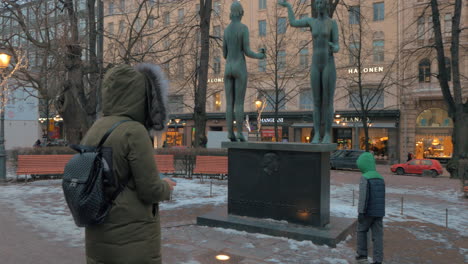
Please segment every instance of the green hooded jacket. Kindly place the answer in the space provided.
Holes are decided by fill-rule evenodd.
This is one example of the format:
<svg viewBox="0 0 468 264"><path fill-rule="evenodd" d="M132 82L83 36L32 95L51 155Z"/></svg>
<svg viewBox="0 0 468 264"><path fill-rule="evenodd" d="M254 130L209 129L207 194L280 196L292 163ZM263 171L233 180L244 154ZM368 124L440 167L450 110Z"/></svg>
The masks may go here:
<svg viewBox="0 0 468 264"><path fill-rule="evenodd" d="M82 140L81 144L95 146L111 126L121 120L129 120L133 122L125 122L115 129L104 144L104 146L113 148L113 169L114 175L121 182L129 179L127 186L117 197L109 214L103 224L85 228L87 263L124 264L161 264L161 234L158 207L158 202L169 199L170 190L169 185L160 179L154 158L152 143L147 130L144 125L147 117L146 102L146 87L147 83L144 75L130 66L122 65L113 68L104 77L102 92L103 117L96 121Z"/></svg>
<svg viewBox="0 0 468 264"><path fill-rule="evenodd" d="M364 153L360 155L357 161L357 165L363 174L362 176L367 179L379 178L382 179L384 178L376 171L376 165L375 160L372 154L368 152L364 152Z"/></svg>

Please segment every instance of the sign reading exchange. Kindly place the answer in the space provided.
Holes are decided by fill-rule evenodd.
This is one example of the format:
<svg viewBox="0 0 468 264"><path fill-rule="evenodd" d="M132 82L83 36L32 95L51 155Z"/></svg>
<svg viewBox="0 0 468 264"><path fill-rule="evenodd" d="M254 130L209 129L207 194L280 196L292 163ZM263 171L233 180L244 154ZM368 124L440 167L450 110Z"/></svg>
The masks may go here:
<svg viewBox="0 0 468 264"><path fill-rule="evenodd" d="M384 71L384 67L369 67L367 68L363 68L361 72L362 73L377 73L382 72ZM351 74L357 74L359 72L358 69L359 68L350 68L349 70L348 68L348 73Z"/></svg>

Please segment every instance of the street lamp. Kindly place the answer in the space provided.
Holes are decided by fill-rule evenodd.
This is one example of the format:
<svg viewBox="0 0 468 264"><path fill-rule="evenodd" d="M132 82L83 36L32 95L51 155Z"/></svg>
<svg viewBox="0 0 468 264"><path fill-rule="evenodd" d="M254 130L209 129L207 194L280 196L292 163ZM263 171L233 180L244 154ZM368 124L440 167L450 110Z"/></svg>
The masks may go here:
<svg viewBox="0 0 468 264"><path fill-rule="evenodd" d="M265 106L265 102L259 99L258 98L255 102L255 104L257 111L257 142L259 139L259 135L261 131L261 114Z"/></svg>
<svg viewBox="0 0 468 264"><path fill-rule="evenodd" d="M4 116L5 108L5 88L6 84L1 86L1 107L0 112L1 110L0 119L1 126L0 135L0 182L6 181L6 160L5 143L4 145L5 139L4 134L5 132L4 123L5 115ZM0 50L0 70L2 71L1 75L0 84L4 81L4 70L9 66L11 57L8 53L3 50Z"/></svg>

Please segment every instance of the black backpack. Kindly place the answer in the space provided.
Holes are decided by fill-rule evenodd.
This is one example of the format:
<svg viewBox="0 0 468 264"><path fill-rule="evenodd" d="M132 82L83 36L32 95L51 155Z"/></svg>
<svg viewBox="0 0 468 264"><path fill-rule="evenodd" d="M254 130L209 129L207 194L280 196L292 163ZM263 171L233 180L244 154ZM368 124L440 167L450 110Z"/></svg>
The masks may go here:
<svg viewBox="0 0 468 264"><path fill-rule="evenodd" d="M113 130L121 124L131 120L123 120L114 124L105 134L96 147L80 145L70 145L71 148L78 151L65 166L62 183L63 190L66 201L74 219L75 223L78 227L86 227L102 223L108 214L115 199L124 188L128 182L122 183L117 182L113 175L112 156L112 148L102 146ZM115 190L110 193L108 193L109 186Z"/></svg>

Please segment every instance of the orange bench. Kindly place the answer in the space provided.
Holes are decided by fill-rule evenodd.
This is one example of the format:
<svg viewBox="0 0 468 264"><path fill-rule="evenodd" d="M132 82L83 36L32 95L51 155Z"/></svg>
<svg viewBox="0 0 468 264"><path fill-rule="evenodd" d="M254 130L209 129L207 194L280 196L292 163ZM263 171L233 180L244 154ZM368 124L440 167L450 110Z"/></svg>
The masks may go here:
<svg viewBox="0 0 468 264"><path fill-rule="evenodd" d="M174 155L154 155L155 163L156 161L157 168L160 173L175 173L174 160Z"/></svg>
<svg viewBox="0 0 468 264"><path fill-rule="evenodd" d="M196 159L195 167L193 171L194 174L200 174L201 176L206 175L220 175L223 177L228 175L228 157L224 156L197 156Z"/></svg>
<svg viewBox="0 0 468 264"><path fill-rule="evenodd" d="M66 163L71 159L73 155L18 155L18 161L16 174L18 180L18 175L42 175L59 174L63 174ZM175 173L174 162L174 155L154 155L155 161L157 165L158 169L162 173Z"/></svg>
<svg viewBox="0 0 468 264"><path fill-rule="evenodd" d="M63 174L66 163L70 160L73 155L19 155L16 174L18 180L18 175L38 175L59 174Z"/></svg>

